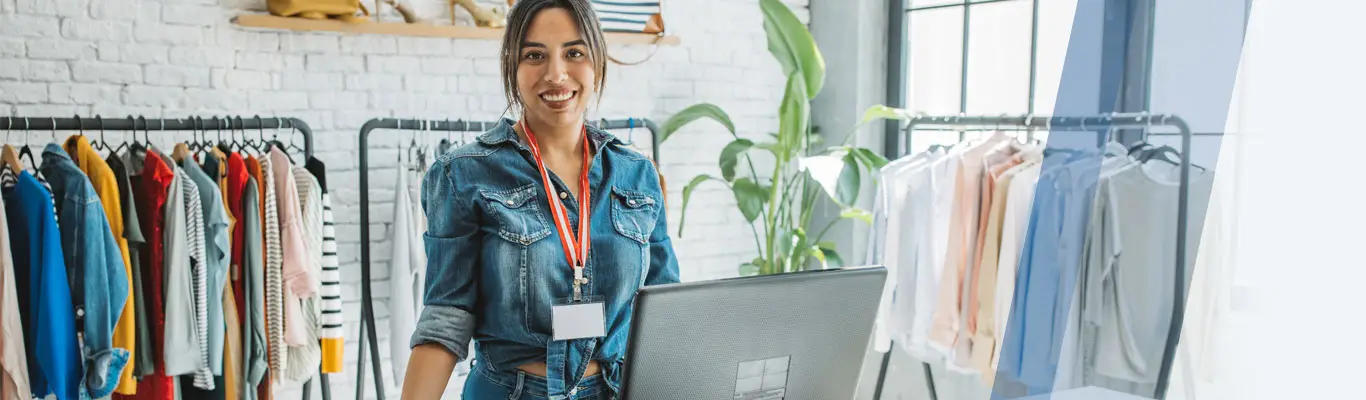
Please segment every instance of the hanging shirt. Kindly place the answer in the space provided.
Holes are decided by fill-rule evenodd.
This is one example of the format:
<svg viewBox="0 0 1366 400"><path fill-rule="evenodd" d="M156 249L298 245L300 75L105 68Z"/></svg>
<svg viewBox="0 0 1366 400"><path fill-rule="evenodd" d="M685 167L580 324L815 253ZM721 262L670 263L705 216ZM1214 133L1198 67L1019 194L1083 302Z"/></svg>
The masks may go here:
<svg viewBox="0 0 1366 400"><path fill-rule="evenodd" d="M1115 219L1105 222L1118 228L1108 231L1119 235L1119 247L1123 251L1116 257L1106 257L1111 263L1099 266L1097 279L1104 281L1105 298L1098 318L1094 360L1096 373L1106 377L1149 385L1157 381L1168 335L1175 296L1185 294L1175 292L1175 269L1172 265L1176 248L1173 238L1177 228L1179 182L1156 177L1147 168L1135 167L1116 173L1108 182L1112 197L1109 204L1116 211L1100 214ZM1211 174L1200 175L1193 173L1189 185L1188 216L1205 216L1212 185ZM1193 217L1188 220L1187 253L1184 282L1188 283L1205 220L1201 217Z"/></svg>
<svg viewBox="0 0 1366 400"><path fill-rule="evenodd" d="M18 282L14 267L9 236L10 225L7 220L7 209L0 195L0 400L29 400L32 396L30 386L24 326L21 316L18 287L27 286L29 282Z"/></svg>
<svg viewBox="0 0 1366 400"><path fill-rule="evenodd" d="M272 165L272 156L259 159L261 174L264 179L262 186L265 191L263 205L265 212L264 223L265 241L265 291L266 329L268 349L269 370L272 376L266 380L267 384L273 380L283 378L287 348L284 337L285 330L284 285L281 267L284 252L281 244L279 214L276 185Z"/></svg>
<svg viewBox="0 0 1366 400"><path fill-rule="evenodd" d="M415 231L413 210L411 206L410 192L411 188L408 181L409 170L399 167L396 176L392 246L393 253L390 264L391 270L390 274L389 329L394 337L411 337L415 330L416 321L422 309L422 302L419 294L425 283L425 254L420 237L421 232ZM394 376L401 377L405 376L410 350L408 344L401 341L390 341L391 351L390 355Z"/></svg>
<svg viewBox="0 0 1366 400"><path fill-rule="evenodd" d="M213 375L222 375L223 368L224 328L222 294L229 266L230 247L228 228L230 221L227 216L222 203L222 194L216 178L188 159L183 163L187 174L195 183L201 207L203 219L204 251L205 290L206 298L205 308L208 367Z"/></svg>
<svg viewBox="0 0 1366 400"><path fill-rule="evenodd" d="M244 398L259 398L255 389L262 381L266 374L267 368L265 310L265 262L263 229L261 209L261 197L255 177L248 177L243 192L243 224L244 228L243 265L243 275L247 313L248 328L243 329L243 346L246 351L244 366L245 370L242 393ZM253 159L249 164L255 164Z"/></svg>
<svg viewBox="0 0 1366 400"><path fill-rule="evenodd" d="M300 202L304 251L307 262L305 266L314 275L320 274L322 266L322 216L321 191L315 178L304 167L293 167L292 174L298 191L297 196ZM291 350L287 361L288 380L305 381L320 369L322 352L319 334L321 330L321 301L319 292L315 292L312 296L296 300L285 300L299 302L303 317L301 321L306 337L304 344Z"/></svg>
<svg viewBox="0 0 1366 400"><path fill-rule="evenodd" d="M24 332L25 348L29 350L27 361L32 395L41 398L51 394L60 400L77 400L82 373L81 353L78 345L71 294L61 243L61 236L53 210L53 196L29 171L21 171L16 177L15 185L4 190L9 233L13 235L12 250L17 280L27 280L26 289L19 294L26 298L27 312L21 314L21 323L26 327Z"/></svg>
<svg viewBox="0 0 1366 400"><path fill-rule="evenodd" d="M227 206L231 215L235 217L236 223L232 226L231 237L232 250L231 250L230 278L239 313L238 318L242 322L244 327L249 326L245 287L244 273L241 268L244 263L245 230L244 223L244 206L243 193L249 174L247 170L245 161L239 153L228 153L226 176Z"/></svg>
<svg viewBox="0 0 1366 400"><path fill-rule="evenodd" d="M323 212L321 287L322 317L321 325L322 349L322 373L339 373L343 371L345 342L344 337L339 262L330 194L327 184L325 165L318 159L310 157L304 165L316 179L322 192L321 197Z"/></svg>
<svg viewBox="0 0 1366 400"><path fill-rule="evenodd" d="M91 398L106 397L115 389L130 354L129 349L114 346L113 337L129 295L128 275L123 260L123 253L114 236L105 213L105 208L90 181L61 146L51 142L43 152L42 172L50 182L54 201L58 209L63 251L69 280L78 331L82 332L82 343L84 351L82 391Z"/></svg>
<svg viewBox="0 0 1366 400"><path fill-rule="evenodd" d="M103 206L108 225L119 252L123 265L124 281L130 285L113 332L113 347L125 349L129 352L127 365L134 365L137 361L136 311L132 286L132 264L125 232L125 222L118 178L110 166L91 146L83 135L73 135L64 142L63 148L74 163L88 178ZM122 394L134 394L136 390L136 382L133 377L133 368L124 368L119 376L115 392Z"/></svg>
<svg viewBox="0 0 1366 400"><path fill-rule="evenodd" d="M913 236L903 236L903 213L909 211L906 200L911 172L922 166L933 154L921 153L914 156L891 162L879 170L881 184L879 188L878 200L874 207L875 240L869 242L878 242L870 252L870 263L884 266L888 272L888 278L884 283L882 295L874 325L874 349L880 352L889 351L901 315L894 311L896 300L913 295L913 287L902 287L900 277L913 275L915 269L902 267L909 264L907 255L914 252L909 243Z"/></svg>
<svg viewBox="0 0 1366 400"><path fill-rule="evenodd" d="M297 187L293 179L292 166L286 154L277 147L271 150L271 170L275 186L279 221L280 237L283 253L281 272L284 285L284 305L285 317L284 340L289 346L296 347L308 344L308 339L302 309L299 300L313 296L319 286L318 277L308 269L307 248L304 243L304 230Z"/></svg>
<svg viewBox="0 0 1366 400"><path fill-rule="evenodd" d="M131 279L131 296L134 313L134 329L136 345L125 372L130 372L135 379L134 393L136 391L137 380L150 375L155 371L152 326L148 315L147 296L143 286L143 273L146 241L143 235L136 202L136 190L131 180L132 172L123 157L112 153L105 161L115 178L121 206L123 236L128 248L128 263ZM117 387L115 393L120 393Z"/></svg>
<svg viewBox="0 0 1366 400"><path fill-rule="evenodd" d="M911 320L911 330L905 343L909 354L921 359L929 359L929 338L933 315L939 296L940 283L947 260L950 224L953 218L954 194L956 190L956 173L965 147L957 147L928 165L926 180L929 193L920 194L926 196L929 208L919 212L926 215L918 229L925 229L924 242L929 251L919 252L915 260L915 281L914 304Z"/></svg>
<svg viewBox="0 0 1366 400"><path fill-rule="evenodd" d="M206 293L202 291L204 278L200 273L204 271L203 234L203 210L197 186L181 166L175 169L175 177L167 203L167 219L164 239L166 243L166 341L164 345L166 371L169 376L195 375L193 386L182 380L182 388L196 386L206 390L212 387L212 375L208 369Z"/></svg>
<svg viewBox="0 0 1366 400"><path fill-rule="evenodd" d="M1002 229L1010 183L1019 168L1012 168L1005 171L994 171L988 178L993 188L982 247L983 251L979 268L977 294L974 298L977 314L971 354L973 368L981 372L981 377L989 387L994 380L994 371L990 365L996 345L995 313L1001 311L995 309L996 282L1000 256Z"/></svg>
<svg viewBox="0 0 1366 400"><path fill-rule="evenodd" d="M962 313L966 306L964 282L971 280L969 267L973 262L970 256L976 245L975 240L978 223L982 173L985 167L984 159L996 150L1005 139L1004 135L996 135L987 141L972 147L963 152L956 171L951 219L948 234L948 244L944 270L940 280L930 333L930 341L934 348L951 359L956 360L959 333L965 329ZM956 361L948 365L958 366Z"/></svg>
<svg viewBox="0 0 1366 400"><path fill-rule="evenodd" d="M140 149L127 151L123 156L124 163L133 172L130 181L138 209L139 225L143 228L147 251L142 253L142 272L144 291L140 291L148 310L147 317L153 345L150 350L154 371L139 382L136 396L115 395L115 400L172 400L174 396L174 381L165 374L164 350L166 321L165 314L165 224L168 199L174 178L174 171L154 149Z"/></svg>
<svg viewBox="0 0 1366 400"><path fill-rule="evenodd" d="M216 180L220 196L220 202L228 222L225 234L228 240L228 249L224 257L228 266L225 270L226 275L222 291L218 294L210 293L210 296L218 295L222 305L222 313L225 331L221 355L223 362L221 380L216 377L216 392L221 392L224 400L239 400L238 385L240 369L241 345L241 327L236 296L232 279L238 272L232 256L232 248L235 244L232 233L239 222L229 205L228 181L227 177L228 157L221 149L225 146L221 144L211 149L211 157L205 160L204 167L206 173Z"/></svg>
<svg viewBox="0 0 1366 400"><path fill-rule="evenodd" d="M203 303L196 303L196 321L202 335L200 340L206 368L196 373L192 387L182 384L182 394L187 397L217 399L225 396L222 380L225 325L223 314L222 295L228 269L230 246L227 229L229 222L222 204L222 194L217 178L217 163L211 165L212 169L208 172L193 160L188 158L182 161L182 168L194 186L193 196L197 197L201 222L199 228L191 228L191 238L200 242L193 245L200 261L196 263L196 300Z"/></svg>
<svg viewBox="0 0 1366 400"><path fill-rule="evenodd" d="M1011 180L1007 195L1005 212L1001 225L1002 234L997 268L996 291L994 298L994 340L995 346L992 350L991 372L998 369L1001 349L1007 329L1007 323L1012 311L1018 266L1022 247L1029 221L1042 163L1035 162L1018 171Z"/></svg>

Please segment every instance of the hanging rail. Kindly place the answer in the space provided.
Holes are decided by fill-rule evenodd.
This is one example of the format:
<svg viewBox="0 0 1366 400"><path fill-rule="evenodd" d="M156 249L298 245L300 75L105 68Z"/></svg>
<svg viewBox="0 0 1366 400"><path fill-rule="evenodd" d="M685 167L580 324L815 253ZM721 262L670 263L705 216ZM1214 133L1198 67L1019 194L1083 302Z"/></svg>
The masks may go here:
<svg viewBox="0 0 1366 400"><path fill-rule="evenodd" d="M407 130L422 134L445 134L455 132L482 132L494 127L501 122L402 119L381 118L370 120L364 123L359 133L360 214L362 307L360 348L357 363L357 380L356 400L364 400L364 372L367 354L373 359L372 369L378 400L385 399L374 314L371 285L371 250L369 204L369 146L368 137L372 131L382 129ZM591 125L606 130L644 128L651 132L651 156L658 164L659 154L659 127L650 119L629 118L625 119L603 119L587 122ZM395 376L396 380L404 378ZM403 340L393 338L389 340Z"/></svg>
<svg viewBox="0 0 1366 400"><path fill-rule="evenodd" d="M76 117L70 118L38 117L0 117L0 130L57 131L214 131L236 130L289 129L299 132L303 136L305 156L309 157L313 156L313 133L308 124L298 118L254 117L195 117L175 119L149 119L141 117L129 117L105 119L97 115L89 118Z"/></svg>
<svg viewBox="0 0 1366 400"><path fill-rule="evenodd" d="M0 131L78 131L83 133L95 131L156 131L160 132L187 131L222 131L280 129L288 129L299 132L303 136L304 144L303 148L305 158L313 157L313 133L308 124L297 118L287 117L233 116L202 118L204 117L191 117L178 119L151 119L129 116L121 118L104 119L101 115L83 118L78 115L72 118L40 117L0 117ZM328 374L319 372L321 395L324 400L331 400ZM302 399L311 399L311 390L312 378L302 386Z"/></svg>
<svg viewBox="0 0 1366 400"><path fill-rule="evenodd" d="M931 127L923 130L947 130L963 132L970 130L993 130L1092 131L1103 134L1114 128L1174 127L1181 138L1180 183L1178 195L1178 223L1175 261L1176 267L1175 296L1169 329L1156 389L1157 399L1164 399L1169 382L1169 378L1182 325L1186 301L1186 275L1189 187L1191 163L1189 154L1193 136L1218 136L1218 133L1193 134L1187 123L1178 116L1166 114L1134 113L1112 113L1088 116L1067 117L1063 116L1025 115L975 116L970 115L948 116L932 116L922 115L909 118L901 128L904 134L897 136L898 141L889 148L896 149L898 155L905 154L911 143L911 137L919 127ZM880 400L892 349L883 354L874 394L874 400ZM938 400L931 368L928 362L921 362L931 400ZM1097 143L1103 146L1105 138L1101 135Z"/></svg>

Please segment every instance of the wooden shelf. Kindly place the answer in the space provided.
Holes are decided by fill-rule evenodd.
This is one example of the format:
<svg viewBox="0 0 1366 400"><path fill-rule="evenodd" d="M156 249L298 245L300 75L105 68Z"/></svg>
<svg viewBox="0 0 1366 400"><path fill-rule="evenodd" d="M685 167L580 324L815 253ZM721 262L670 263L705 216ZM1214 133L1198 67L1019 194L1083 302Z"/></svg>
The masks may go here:
<svg viewBox="0 0 1366 400"><path fill-rule="evenodd" d="M397 22L366 22L353 24L335 20L313 20L301 18L291 18L262 14L243 14L233 18L232 23L243 27L307 31L339 32L358 34L373 34L470 39L501 40L503 35L503 28L485 28L461 26L422 24L412 24ZM676 36L661 36L649 34L621 33L612 32L604 34L609 44L642 44L677 45L682 41Z"/></svg>

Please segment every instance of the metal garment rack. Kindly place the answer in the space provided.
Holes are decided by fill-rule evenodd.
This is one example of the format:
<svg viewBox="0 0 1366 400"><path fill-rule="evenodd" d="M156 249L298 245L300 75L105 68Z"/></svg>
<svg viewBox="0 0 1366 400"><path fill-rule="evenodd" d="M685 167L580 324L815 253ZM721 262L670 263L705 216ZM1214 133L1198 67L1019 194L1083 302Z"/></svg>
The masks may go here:
<svg viewBox="0 0 1366 400"><path fill-rule="evenodd" d="M1185 121L1177 116L1165 114L1133 113L1112 113L1081 117L1039 116L1034 115L1012 116L918 116L910 118L902 129L905 134L897 136L897 143L889 144L889 148L896 149L899 156L909 149L912 136L917 127L926 126L931 130L969 131L997 130L1088 131L1103 133L1115 128L1142 128L1163 126L1176 128L1177 134L1152 133L1152 136L1177 135L1181 136L1180 181L1178 196L1178 228L1176 233L1175 278L1175 296L1166 346L1156 387L1157 399L1164 399L1185 313L1188 212L1189 187L1191 166L1190 151L1193 134ZM874 393L874 400L880 400L892 351L896 348L891 349L883 355ZM928 362L921 362L931 400L938 399L931 368ZM1098 138L1098 147L1103 147L1106 138L1102 134Z"/></svg>
<svg viewBox="0 0 1366 400"><path fill-rule="evenodd" d="M13 117L0 117L0 131L78 131L95 141L108 144L99 133L105 131L180 132L191 131L195 132L280 129L289 129L302 135L304 142L303 150L305 158L310 158L314 155L313 133L308 124L298 118L254 117L192 117L180 119L151 119L130 116L123 118L105 119L98 115L93 118ZM322 399L327 400L331 399L328 375L320 372L319 376ZM303 399L311 399L311 390L312 378L302 388Z"/></svg>
<svg viewBox="0 0 1366 400"><path fill-rule="evenodd" d="M498 125L502 121L428 120L380 118L370 120L364 123L359 133L360 219L361 248L362 310L360 333L360 348L357 363L357 379L356 400L364 400L364 372L367 354L373 359L372 369L378 400L385 399L372 297L371 266L372 253L370 236L369 147L368 137L372 131L381 129L406 130L419 134L446 134L454 132L483 132ZM590 125L606 130L644 128L651 132L651 156L658 164L659 154L659 129L656 123L648 119L636 118L604 119L589 121ZM400 337L389 340L402 340Z"/></svg>

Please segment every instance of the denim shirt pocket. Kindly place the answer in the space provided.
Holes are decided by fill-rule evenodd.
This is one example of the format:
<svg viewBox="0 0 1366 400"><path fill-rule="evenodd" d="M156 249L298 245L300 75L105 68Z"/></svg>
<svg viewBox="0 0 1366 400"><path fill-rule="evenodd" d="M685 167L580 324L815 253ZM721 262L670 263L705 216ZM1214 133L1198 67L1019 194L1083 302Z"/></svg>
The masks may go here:
<svg viewBox="0 0 1366 400"><path fill-rule="evenodd" d="M654 229L659 212L655 199L644 192L612 187L612 222L615 229L618 233L641 244L648 244L649 238Z"/></svg>
<svg viewBox="0 0 1366 400"><path fill-rule="evenodd" d="M539 202L535 201L537 195L538 185L535 183L504 191L479 190L480 195L489 203L487 209L498 222L498 232L500 237L517 244L528 246L550 235L551 231L549 224L540 208Z"/></svg>

